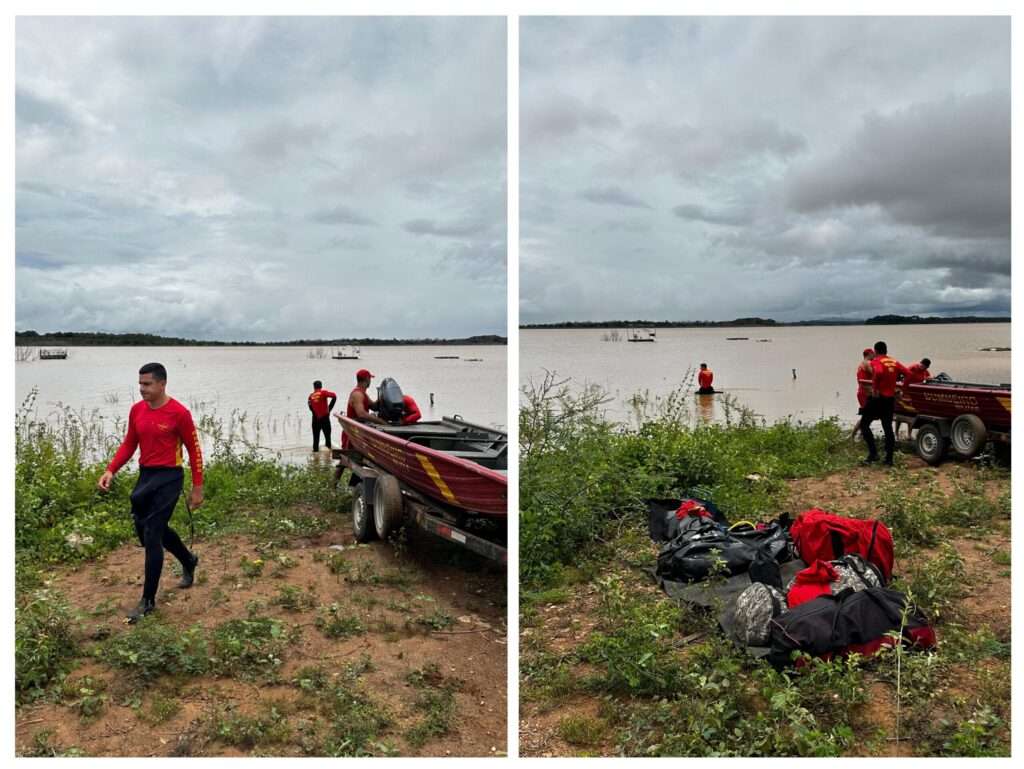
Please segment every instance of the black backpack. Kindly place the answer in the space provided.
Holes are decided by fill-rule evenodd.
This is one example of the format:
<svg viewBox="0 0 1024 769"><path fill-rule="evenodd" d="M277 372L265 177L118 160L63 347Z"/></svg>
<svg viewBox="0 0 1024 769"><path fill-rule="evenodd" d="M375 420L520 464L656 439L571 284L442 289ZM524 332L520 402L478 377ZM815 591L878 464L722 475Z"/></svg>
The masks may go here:
<svg viewBox="0 0 1024 769"><path fill-rule="evenodd" d="M890 633L902 629L902 640L906 645L932 649L936 642L935 633L919 609L911 605L903 625L906 599L902 593L884 588L873 588L857 591L848 588L834 595L828 594L806 602L771 619L771 649L768 659L776 668L781 669L792 663L793 653L797 651L826 659L851 653L874 654L883 646L896 643Z"/></svg>
<svg viewBox="0 0 1024 769"><path fill-rule="evenodd" d="M658 557L656 574L667 581L694 582L705 580L714 570L716 561L722 561L727 575L746 573L760 551L777 562L788 561L791 556L791 545L788 534L778 523L773 523L761 530L731 531L708 519L689 515L680 522L678 535L662 547Z"/></svg>

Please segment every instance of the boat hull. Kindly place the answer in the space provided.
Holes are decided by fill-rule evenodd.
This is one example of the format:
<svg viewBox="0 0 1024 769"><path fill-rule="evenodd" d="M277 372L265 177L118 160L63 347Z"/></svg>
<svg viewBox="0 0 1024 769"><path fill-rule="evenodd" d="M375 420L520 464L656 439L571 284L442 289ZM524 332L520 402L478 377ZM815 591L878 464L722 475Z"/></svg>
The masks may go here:
<svg viewBox="0 0 1024 769"><path fill-rule="evenodd" d="M391 435L367 423L361 423L347 417L340 417L343 428L349 439L350 448L422 494L445 505L491 517L507 517L507 476L463 458L449 455L443 451L416 444L407 439Z"/></svg>
<svg viewBox="0 0 1024 769"><path fill-rule="evenodd" d="M1009 432L1011 424L1011 390L1007 387L1001 387L960 383L926 382L903 386L897 398L896 407L897 415L916 417L928 417L952 420L963 414L973 414L979 417L989 430Z"/></svg>

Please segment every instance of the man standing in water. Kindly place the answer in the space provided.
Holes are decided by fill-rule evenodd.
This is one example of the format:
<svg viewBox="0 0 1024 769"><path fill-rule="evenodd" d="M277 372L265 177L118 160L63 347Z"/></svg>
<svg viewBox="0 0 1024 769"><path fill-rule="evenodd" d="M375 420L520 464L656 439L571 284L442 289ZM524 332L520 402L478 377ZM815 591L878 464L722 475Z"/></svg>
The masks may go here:
<svg viewBox="0 0 1024 769"><path fill-rule="evenodd" d="M323 432L325 444L328 449L332 448L331 443L331 427L329 415L335 404L337 396L334 392L324 389L321 380L314 380L313 385L314 390L308 397L307 402L312 415L313 445L312 451L316 454L319 450L319 443L320 433Z"/></svg>
<svg viewBox="0 0 1024 769"><path fill-rule="evenodd" d="M132 458L136 448L140 448L138 481L131 495L131 507L136 533L145 550L144 584L141 602L126 617L131 624L153 611L166 548L182 563L183 576L178 587L187 588L192 585L199 558L188 550L169 523L178 498L183 488L182 445L188 450L193 483L188 503L193 510L203 504L203 461L197 433L190 411L166 393L167 370L161 363L148 363L139 370L139 387L142 400L131 407L125 439L96 485L104 492L109 490L114 474Z"/></svg>
<svg viewBox="0 0 1024 769"><path fill-rule="evenodd" d="M878 458L876 441L870 428L873 421L877 419L881 421L885 439L885 464L892 467L895 442L893 427L893 419L897 379L901 375L906 376L908 372L907 367L888 356L886 343L878 340L873 347L875 355L871 362L872 372L871 393L864 408L861 423L861 434L868 448L868 454L863 464L877 463Z"/></svg>
<svg viewBox="0 0 1024 769"><path fill-rule="evenodd" d="M708 367L707 363L701 363L698 375L698 383L699 385L698 394L713 394L715 391L712 385L714 376L712 371Z"/></svg>

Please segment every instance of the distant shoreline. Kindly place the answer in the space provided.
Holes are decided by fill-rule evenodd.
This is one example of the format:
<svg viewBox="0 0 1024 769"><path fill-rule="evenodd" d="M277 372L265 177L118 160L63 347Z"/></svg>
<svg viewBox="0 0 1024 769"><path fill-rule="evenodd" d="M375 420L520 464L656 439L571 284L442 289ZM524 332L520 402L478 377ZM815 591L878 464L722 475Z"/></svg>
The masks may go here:
<svg viewBox="0 0 1024 769"><path fill-rule="evenodd" d="M892 325L919 325L997 323L1011 323L1011 317L991 317L969 316L944 317L884 315L858 320L824 319L788 322L782 322L767 318L742 318L726 321L653 321L649 320L565 321L549 323L521 324L519 328L525 330L608 329L653 328L741 328L764 327L806 327Z"/></svg>
<svg viewBox="0 0 1024 769"><path fill-rule="evenodd" d="M96 346L140 346L193 347L197 346L266 347L348 347L458 345L507 345L507 337L495 335L478 335L462 338L387 339L369 338L321 339L304 339L285 341L242 342L238 341L209 341L144 334L116 334L81 332L59 332L42 334L32 331L15 333L15 346L54 346L73 347Z"/></svg>

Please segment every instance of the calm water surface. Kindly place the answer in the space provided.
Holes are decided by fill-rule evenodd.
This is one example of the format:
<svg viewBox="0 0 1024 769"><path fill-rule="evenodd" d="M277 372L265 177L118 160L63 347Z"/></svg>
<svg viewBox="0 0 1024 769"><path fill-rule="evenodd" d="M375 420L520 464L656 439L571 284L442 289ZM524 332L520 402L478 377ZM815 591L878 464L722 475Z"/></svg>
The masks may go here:
<svg viewBox="0 0 1024 769"><path fill-rule="evenodd" d="M125 420L130 406L138 399L137 370L144 362L160 361L168 368L168 393L189 407L197 419L206 414L223 420L244 437L291 460L303 459L313 448L306 400L315 378L339 396L335 411L343 411L357 370L365 367L375 374L374 386L384 375L396 378L405 393L414 396L426 420L459 413L467 420L501 428L506 428L506 346L400 346L363 348L360 360L331 360L329 348L320 350L327 358L315 358L317 347L72 347L67 360L16 362L16 406L35 388L39 389L36 409L40 417L48 417L63 403L78 412L108 420ZM337 422L333 422L333 443L340 441ZM436 355L458 355L458 360L437 360ZM434 393L435 405L431 409L429 393ZM465 358L481 358L477 363Z"/></svg>
<svg viewBox="0 0 1024 769"><path fill-rule="evenodd" d="M635 392L647 390L651 396L664 396L679 386L690 368L694 370L705 361L715 374L714 385L771 422L789 416L805 420L834 416L850 422L856 419L855 372L862 350L880 339L887 341L891 355L906 364L930 357L932 373L946 372L957 380L984 383L1010 383L1010 352L981 352L980 347L1010 347L1010 323L989 324L697 329L658 329L655 343L631 343L624 341L602 341L605 330L521 330L520 335L520 385L542 381L545 369L556 372L560 378L571 378L574 386L597 384L614 398L606 407L609 418L629 420L634 412L626 401ZM720 396L696 397L692 409L699 419L720 420L725 416ZM741 341L727 341L726 337L750 337Z"/></svg>

